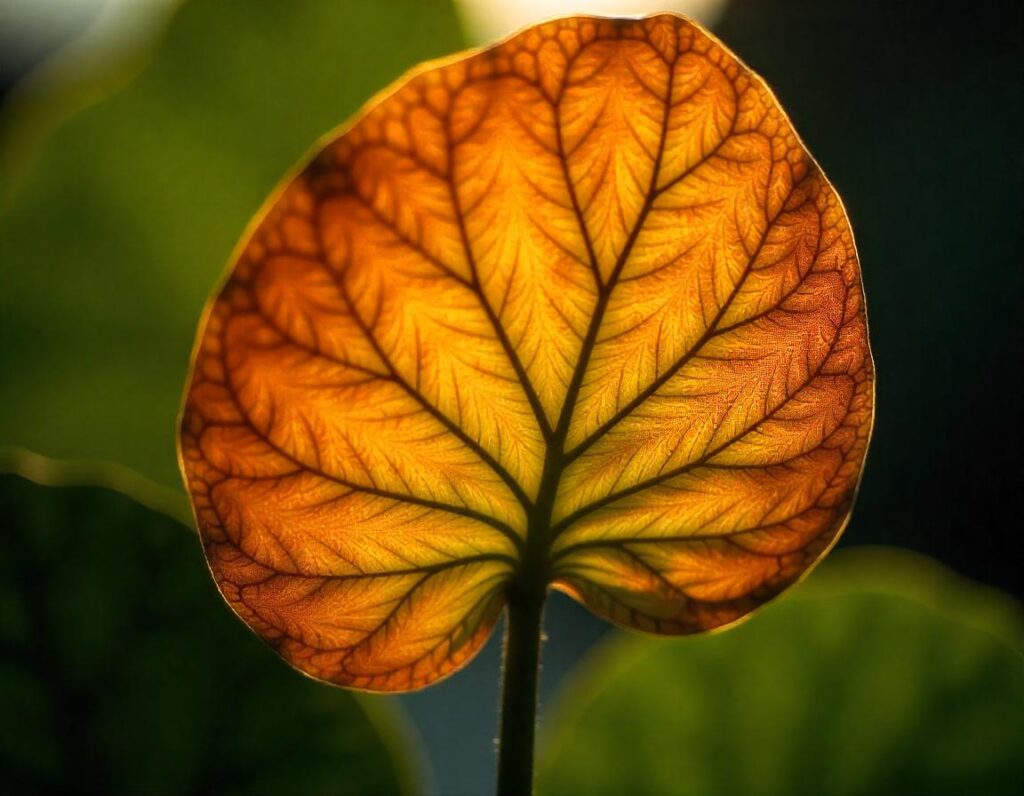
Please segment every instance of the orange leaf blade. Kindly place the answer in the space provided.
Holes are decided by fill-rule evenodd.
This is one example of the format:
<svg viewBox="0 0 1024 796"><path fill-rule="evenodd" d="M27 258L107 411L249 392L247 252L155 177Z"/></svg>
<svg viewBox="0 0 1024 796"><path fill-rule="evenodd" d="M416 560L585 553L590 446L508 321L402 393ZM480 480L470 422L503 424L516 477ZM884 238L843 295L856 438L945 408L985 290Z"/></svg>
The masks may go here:
<svg viewBox="0 0 1024 796"><path fill-rule="evenodd" d="M873 377L856 249L841 203L765 84L695 24L670 14L639 20L563 19L527 29L496 47L422 69L366 110L285 187L248 237L201 330L180 430L183 464L213 575L236 612L297 668L337 684L383 691L421 687L465 664L487 638L525 554L543 556L553 584L619 624L660 633L699 632L735 621L793 583L829 549L847 520L871 432Z"/></svg>

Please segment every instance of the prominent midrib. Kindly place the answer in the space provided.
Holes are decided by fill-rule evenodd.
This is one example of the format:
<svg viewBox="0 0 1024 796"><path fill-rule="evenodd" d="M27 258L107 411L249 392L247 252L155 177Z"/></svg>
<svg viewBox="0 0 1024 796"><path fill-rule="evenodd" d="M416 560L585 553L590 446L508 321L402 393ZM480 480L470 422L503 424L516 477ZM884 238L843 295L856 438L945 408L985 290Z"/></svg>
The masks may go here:
<svg viewBox="0 0 1024 796"><path fill-rule="evenodd" d="M521 552L522 559L517 586L536 599L542 599L550 578L549 570L553 511L565 465L564 457L560 446L548 448L536 500L527 517L526 542L525 547Z"/></svg>
<svg viewBox="0 0 1024 796"><path fill-rule="evenodd" d="M652 166L650 182L641 208L605 285L600 289L597 302L580 353L551 442L562 454L570 423L575 411L581 387L614 289L658 195L658 182L666 144L675 69L674 61L669 66L664 109L658 147ZM599 264L591 253L592 266L596 274L600 272ZM580 226L586 228L585 220L579 216Z"/></svg>
<svg viewBox="0 0 1024 796"><path fill-rule="evenodd" d="M606 282L599 290L598 298L557 423L546 443L545 462L536 500L527 520L527 535L523 566L520 571L522 586L531 591L538 588L542 594L550 580L549 552L553 537L552 516L562 477L570 462L566 454L565 445L583 381L614 289L659 194L658 185L667 138L675 69L674 60L669 66L661 130L645 200ZM591 265L596 275L600 273L599 264L590 248ZM586 229L585 220L579 215L580 228Z"/></svg>

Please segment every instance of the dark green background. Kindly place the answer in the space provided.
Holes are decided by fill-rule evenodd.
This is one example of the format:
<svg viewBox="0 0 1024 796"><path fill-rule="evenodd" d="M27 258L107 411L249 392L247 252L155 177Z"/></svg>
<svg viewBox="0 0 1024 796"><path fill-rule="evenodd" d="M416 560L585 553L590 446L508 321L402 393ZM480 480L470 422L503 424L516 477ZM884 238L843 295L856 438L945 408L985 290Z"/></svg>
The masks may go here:
<svg viewBox="0 0 1024 796"><path fill-rule="evenodd" d="M418 792L415 759L404 760L405 731L400 722L353 692L327 688L290 672L222 606L195 539L181 524L107 488L40 486L14 475L0 475L0 504L9 523L0 538L0 792L14 794L309 794L409 794Z"/></svg>

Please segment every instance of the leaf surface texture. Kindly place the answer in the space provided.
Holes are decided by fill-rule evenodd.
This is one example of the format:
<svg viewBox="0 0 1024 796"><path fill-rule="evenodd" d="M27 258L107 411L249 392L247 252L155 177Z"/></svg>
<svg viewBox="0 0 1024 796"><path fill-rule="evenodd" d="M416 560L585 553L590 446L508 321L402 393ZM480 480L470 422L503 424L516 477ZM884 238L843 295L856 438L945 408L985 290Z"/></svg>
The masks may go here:
<svg viewBox="0 0 1024 796"><path fill-rule="evenodd" d="M489 50L428 65L370 106L276 194L249 234L201 332L182 423L182 458L211 567L233 609L291 663L324 680L374 690L419 688L463 665L487 638L524 556L542 556L551 582L615 623L659 633L694 633L733 622L792 583L828 549L846 522L870 433L873 382L857 256L842 205L763 82L692 22L664 14L643 20L564 19L532 28Z"/></svg>

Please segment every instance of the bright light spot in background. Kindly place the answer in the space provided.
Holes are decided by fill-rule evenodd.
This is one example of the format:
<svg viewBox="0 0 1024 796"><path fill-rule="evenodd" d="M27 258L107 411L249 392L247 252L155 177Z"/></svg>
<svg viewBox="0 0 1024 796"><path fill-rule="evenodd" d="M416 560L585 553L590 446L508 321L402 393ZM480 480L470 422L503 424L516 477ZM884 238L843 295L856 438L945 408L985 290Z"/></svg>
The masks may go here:
<svg viewBox="0 0 1024 796"><path fill-rule="evenodd" d="M63 38L82 33L72 42L71 47L80 51L89 50L117 49L155 32L177 0L0 0L0 27L3 31L3 45L27 51L45 48L48 43L56 44Z"/></svg>
<svg viewBox="0 0 1024 796"><path fill-rule="evenodd" d="M642 16L663 11L672 11L686 15L709 27L717 22L726 0L663 0L659 3L651 0L456 0L468 39L474 43L481 44L506 35L529 24L551 18L575 14L589 14L607 16Z"/></svg>
<svg viewBox="0 0 1024 796"><path fill-rule="evenodd" d="M5 45L22 46L32 43L36 40L49 37L54 30L72 29L85 25L102 10L105 0L0 0L0 34Z"/></svg>
<svg viewBox="0 0 1024 796"><path fill-rule="evenodd" d="M0 105L0 123L12 118L18 121L0 127L0 168L5 178L0 185L0 203L14 191L35 146L60 120L111 93L134 75L181 0L0 0L0 74L8 91ZM17 79L13 87L5 84Z"/></svg>
<svg viewBox="0 0 1024 796"><path fill-rule="evenodd" d="M45 52L64 38L73 38L60 55L70 61L77 61L76 69L85 69L120 51L142 48L158 33L180 0L0 0L0 43L7 54ZM710 28L718 20L727 0L606 0L455 0L469 42L479 44L501 37L529 24L550 18L575 14L589 14L609 16L641 16L662 11L673 11L693 18Z"/></svg>

